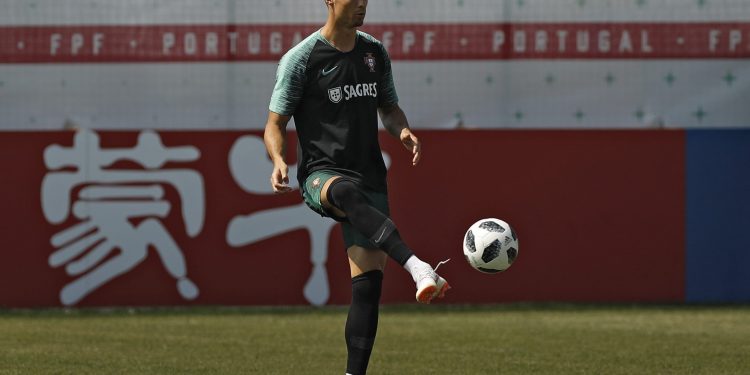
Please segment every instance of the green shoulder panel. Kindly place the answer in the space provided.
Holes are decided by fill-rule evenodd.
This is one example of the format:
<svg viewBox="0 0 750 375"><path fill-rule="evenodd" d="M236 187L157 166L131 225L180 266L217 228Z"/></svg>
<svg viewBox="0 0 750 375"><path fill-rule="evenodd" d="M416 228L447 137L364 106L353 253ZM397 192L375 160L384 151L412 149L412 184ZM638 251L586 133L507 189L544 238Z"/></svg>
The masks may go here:
<svg viewBox="0 0 750 375"><path fill-rule="evenodd" d="M281 58L277 69L275 86L273 90L269 107L270 111L286 116L290 116L294 113L303 93L305 82L306 65L313 48L318 40L318 31L316 31L291 49Z"/></svg>

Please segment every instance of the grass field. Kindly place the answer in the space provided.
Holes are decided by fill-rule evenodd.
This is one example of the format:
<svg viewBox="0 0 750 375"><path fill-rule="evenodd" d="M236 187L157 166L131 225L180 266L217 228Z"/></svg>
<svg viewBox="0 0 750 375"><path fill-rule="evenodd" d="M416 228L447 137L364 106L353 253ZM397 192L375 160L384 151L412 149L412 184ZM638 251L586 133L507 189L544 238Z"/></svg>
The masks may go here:
<svg viewBox="0 0 750 375"><path fill-rule="evenodd" d="M487 307L445 306L387 306L382 309L379 332L370 366L369 374L750 374L750 306L513 305ZM347 313L344 307L320 308L229 308L0 311L0 374L343 374L345 359L342 327Z"/></svg>

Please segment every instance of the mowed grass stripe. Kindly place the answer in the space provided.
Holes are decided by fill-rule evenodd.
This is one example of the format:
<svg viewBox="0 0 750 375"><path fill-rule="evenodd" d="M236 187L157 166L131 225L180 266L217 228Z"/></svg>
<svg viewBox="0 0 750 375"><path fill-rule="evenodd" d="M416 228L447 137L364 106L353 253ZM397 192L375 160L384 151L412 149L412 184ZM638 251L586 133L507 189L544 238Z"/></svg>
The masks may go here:
<svg viewBox="0 0 750 375"><path fill-rule="evenodd" d="M378 337L370 366L370 374L730 374L750 374L750 309L746 306L717 306L519 305L493 306L386 306L382 310ZM343 338L346 307L311 308L224 308L0 311L0 374L343 374L346 354Z"/></svg>

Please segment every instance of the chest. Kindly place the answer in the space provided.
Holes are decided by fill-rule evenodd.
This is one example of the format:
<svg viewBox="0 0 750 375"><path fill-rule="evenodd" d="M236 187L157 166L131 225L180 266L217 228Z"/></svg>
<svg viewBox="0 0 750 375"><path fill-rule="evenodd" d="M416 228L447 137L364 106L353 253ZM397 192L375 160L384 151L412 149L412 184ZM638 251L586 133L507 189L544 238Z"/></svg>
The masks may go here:
<svg viewBox="0 0 750 375"><path fill-rule="evenodd" d="M385 65L382 57L376 48L356 48L348 53L343 53L325 45L313 55L308 68L308 81L307 92L315 98L324 99L334 104L366 101L375 101L378 96L378 91Z"/></svg>

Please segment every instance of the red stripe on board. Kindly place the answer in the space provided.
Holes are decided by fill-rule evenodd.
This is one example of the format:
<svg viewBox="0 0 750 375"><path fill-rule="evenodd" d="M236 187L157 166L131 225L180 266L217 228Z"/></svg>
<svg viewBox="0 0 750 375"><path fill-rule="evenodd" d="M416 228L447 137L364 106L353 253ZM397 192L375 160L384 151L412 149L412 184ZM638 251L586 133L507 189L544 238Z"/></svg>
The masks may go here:
<svg viewBox="0 0 750 375"><path fill-rule="evenodd" d="M491 60L524 59L677 59L750 58L750 23L494 23L440 24L372 24L361 28L384 42L393 60ZM0 63L53 63L229 61L276 61L291 47L320 26L306 24L287 24L283 25L147 25L125 26L42 26L0 27Z"/></svg>

